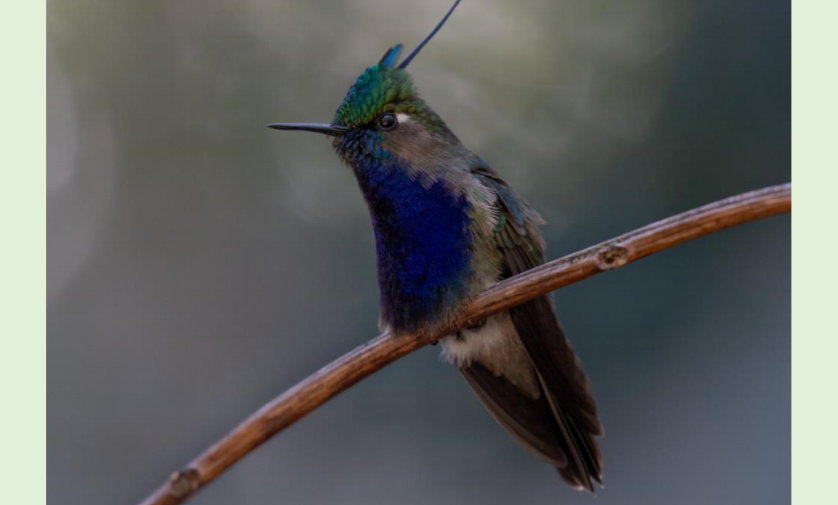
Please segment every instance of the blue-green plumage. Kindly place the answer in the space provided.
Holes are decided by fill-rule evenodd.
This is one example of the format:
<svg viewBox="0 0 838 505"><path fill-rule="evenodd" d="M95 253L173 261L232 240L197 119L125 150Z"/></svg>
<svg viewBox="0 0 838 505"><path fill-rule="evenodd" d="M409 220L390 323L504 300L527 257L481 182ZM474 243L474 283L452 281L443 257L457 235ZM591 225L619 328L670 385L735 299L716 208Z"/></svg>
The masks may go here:
<svg viewBox="0 0 838 505"><path fill-rule="evenodd" d="M393 46L378 63L365 70L352 86L329 124L273 124L275 129L316 131L332 136L334 148L353 171L370 212L376 241L381 327L395 333L437 334L439 329L449 327L474 296L501 279L526 271L544 262L544 243L538 230L542 219L478 156L465 148L437 114L420 98L405 67L442 24L396 67L401 45ZM602 433L590 384L561 329L548 298L539 298L442 339L443 355L457 365L477 395L503 427L530 450L556 466L561 476L576 488L593 490L593 481L601 482L601 455L594 437Z"/></svg>

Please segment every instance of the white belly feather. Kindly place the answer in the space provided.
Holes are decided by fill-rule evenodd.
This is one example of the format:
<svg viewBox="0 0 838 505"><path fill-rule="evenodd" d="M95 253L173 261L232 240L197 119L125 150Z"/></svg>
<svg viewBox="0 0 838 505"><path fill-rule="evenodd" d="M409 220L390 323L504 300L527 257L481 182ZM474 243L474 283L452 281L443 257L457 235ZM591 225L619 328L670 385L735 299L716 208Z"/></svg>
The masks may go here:
<svg viewBox="0 0 838 505"><path fill-rule="evenodd" d="M446 337L441 340L443 359L458 366L468 366L475 361L480 363L490 370L497 376L503 376L534 399L540 397L540 389L534 367L521 342L508 313L503 313L492 317L483 326L470 330L461 330L460 334Z"/></svg>

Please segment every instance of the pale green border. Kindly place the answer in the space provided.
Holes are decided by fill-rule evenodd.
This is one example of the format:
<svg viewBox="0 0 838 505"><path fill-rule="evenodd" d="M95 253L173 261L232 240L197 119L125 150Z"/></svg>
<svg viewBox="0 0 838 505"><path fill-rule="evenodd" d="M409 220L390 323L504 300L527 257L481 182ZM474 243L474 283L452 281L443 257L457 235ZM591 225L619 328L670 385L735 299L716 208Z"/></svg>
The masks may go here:
<svg viewBox="0 0 838 505"><path fill-rule="evenodd" d="M0 288L0 399L3 410L0 416L0 432L3 436L0 476L3 503L30 504L46 503L46 347L45 331L46 243L46 163L45 140L46 130L45 3L36 1L4 2L0 32L1 69L0 88L2 103L0 118L0 160L0 260L3 268Z"/></svg>
<svg viewBox="0 0 838 505"><path fill-rule="evenodd" d="M833 193L838 189L838 71L836 63L838 4L827 1L797 0L793 5L793 210L793 384L793 503L820 503L834 498L833 481L838 463L836 432L838 428L838 326L835 315L838 310L838 281L836 274L838 199ZM0 467L6 503L45 503L46 366L45 311L46 220L45 203L46 180L45 127L45 4L27 1L4 4L0 44L4 56L2 85L4 108L0 124L4 163L0 169L2 244L3 283L0 292L2 352L0 370L0 390L5 408L0 423L5 442Z"/></svg>
<svg viewBox="0 0 838 505"><path fill-rule="evenodd" d="M838 442L838 331L836 321L838 313L838 277L835 272L838 258L838 195L838 108L835 103L838 92L838 70L836 63L838 4L828 1L798 1L793 2L792 29L793 90L792 161L793 168L792 259L792 502L799 504L818 504L836 500L835 480L838 476Z"/></svg>

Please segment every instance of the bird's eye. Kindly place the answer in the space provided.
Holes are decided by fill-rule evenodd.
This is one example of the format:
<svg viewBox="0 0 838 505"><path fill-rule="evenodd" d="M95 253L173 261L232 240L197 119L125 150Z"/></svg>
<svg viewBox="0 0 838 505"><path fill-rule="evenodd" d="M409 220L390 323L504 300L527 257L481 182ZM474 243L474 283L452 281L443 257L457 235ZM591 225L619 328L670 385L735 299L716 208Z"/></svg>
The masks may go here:
<svg viewBox="0 0 838 505"><path fill-rule="evenodd" d="M391 113L385 113L379 117L378 122L378 126L383 130L392 130L396 127L398 122L396 116Z"/></svg>

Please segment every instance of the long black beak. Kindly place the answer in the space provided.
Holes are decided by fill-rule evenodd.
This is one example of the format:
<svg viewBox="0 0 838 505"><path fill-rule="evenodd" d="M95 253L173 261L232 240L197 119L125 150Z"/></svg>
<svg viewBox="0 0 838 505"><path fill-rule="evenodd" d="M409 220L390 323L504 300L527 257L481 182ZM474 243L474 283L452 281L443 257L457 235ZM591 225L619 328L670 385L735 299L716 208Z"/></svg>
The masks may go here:
<svg viewBox="0 0 838 505"><path fill-rule="evenodd" d="M345 134L350 131L350 128L342 126L323 123L274 123L272 124L268 124L267 127L279 130L290 130L316 132L331 136L340 136Z"/></svg>

